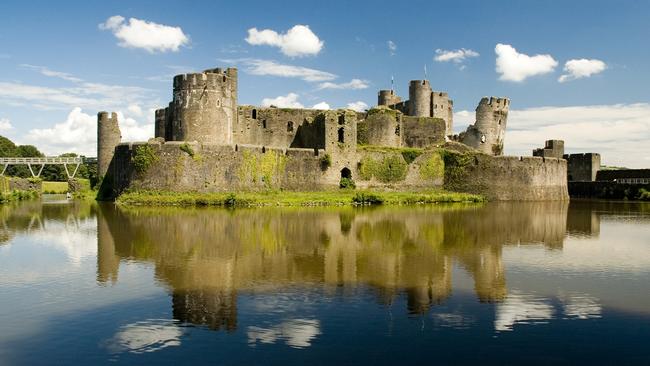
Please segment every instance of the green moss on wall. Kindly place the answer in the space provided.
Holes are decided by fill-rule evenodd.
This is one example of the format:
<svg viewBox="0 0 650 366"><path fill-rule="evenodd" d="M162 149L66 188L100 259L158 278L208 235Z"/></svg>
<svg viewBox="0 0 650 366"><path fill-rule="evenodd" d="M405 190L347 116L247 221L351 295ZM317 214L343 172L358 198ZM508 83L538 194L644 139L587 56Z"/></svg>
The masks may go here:
<svg viewBox="0 0 650 366"><path fill-rule="evenodd" d="M357 144L360 145L367 145L369 140L368 139L368 122L365 120L357 123Z"/></svg>
<svg viewBox="0 0 650 366"><path fill-rule="evenodd" d="M380 159L375 159L369 156L366 156L362 158L359 169L360 179L367 181L372 179L373 177L383 183L391 183L401 181L405 179L407 173L408 165L402 156L398 154L389 154Z"/></svg>
<svg viewBox="0 0 650 366"><path fill-rule="evenodd" d="M461 183L467 173L467 169L474 159L474 154L469 152L463 154L446 150L441 150L441 155L444 162L444 169L445 185L449 187L453 187Z"/></svg>
<svg viewBox="0 0 650 366"><path fill-rule="evenodd" d="M407 164L410 164L418 157L423 153L423 149L411 148L401 148L400 151L403 157Z"/></svg>
<svg viewBox="0 0 650 366"><path fill-rule="evenodd" d="M421 179L430 180L438 179L444 177L445 169L445 165L442 156L436 152L432 152L428 157L424 158L418 163L419 167L419 175Z"/></svg>
<svg viewBox="0 0 650 366"><path fill-rule="evenodd" d="M132 156L132 160L134 168L137 172L142 173L146 172L150 166L159 160L159 156L153 147L149 145L143 145L141 146L137 146L135 150L135 154Z"/></svg>
<svg viewBox="0 0 650 366"><path fill-rule="evenodd" d="M238 176L241 181L245 181L255 183L262 182L266 188L274 188L279 186L279 178L284 174L287 161L287 157L283 154L273 151L269 151L261 155L254 154L245 150L242 154L242 163L238 171Z"/></svg>

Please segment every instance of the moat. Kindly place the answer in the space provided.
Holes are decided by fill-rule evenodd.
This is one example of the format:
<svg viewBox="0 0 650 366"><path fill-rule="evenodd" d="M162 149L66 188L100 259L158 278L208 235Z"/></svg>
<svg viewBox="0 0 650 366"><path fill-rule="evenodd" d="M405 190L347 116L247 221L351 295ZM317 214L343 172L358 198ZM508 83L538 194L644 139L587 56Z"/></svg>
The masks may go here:
<svg viewBox="0 0 650 366"><path fill-rule="evenodd" d="M650 351L650 204L600 201L504 202L396 207L286 208L231 209L130 208L47 197L43 200L0 206L0 365L77 364L403 364L456 363L477 364L529 363L616 364L648 363Z"/></svg>

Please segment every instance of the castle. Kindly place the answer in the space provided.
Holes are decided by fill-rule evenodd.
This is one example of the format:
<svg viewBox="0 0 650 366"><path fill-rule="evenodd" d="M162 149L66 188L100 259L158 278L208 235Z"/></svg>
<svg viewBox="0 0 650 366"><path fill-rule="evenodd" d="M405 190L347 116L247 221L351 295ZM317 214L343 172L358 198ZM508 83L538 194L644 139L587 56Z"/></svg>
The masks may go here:
<svg viewBox="0 0 650 366"><path fill-rule="evenodd" d="M314 190L337 188L343 179L353 180L360 188L374 187L385 189L426 189L438 187L486 194L497 199L566 199L566 163L559 159L503 157L503 143L510 101L506 98L483 97L476 108L476 122L459 135L453 135L453 102L446 92L433 91L428 80L412 80L409 85L409 100L402 100L392 89L378 92L378 105L366 111L298 109L238 105L237 68L215 68L196 73L178 75L173 78L173 98L166 108L155 110L155 138L145 143L121 143L116 113L98 113L98 171L116 195L127 188L181 191L230 191L267 189ZM472 166L465 167L463 181L446 181L443 157L435 148L443 146L479 152ZM504 166L510 174L499 173Z"/></svg>

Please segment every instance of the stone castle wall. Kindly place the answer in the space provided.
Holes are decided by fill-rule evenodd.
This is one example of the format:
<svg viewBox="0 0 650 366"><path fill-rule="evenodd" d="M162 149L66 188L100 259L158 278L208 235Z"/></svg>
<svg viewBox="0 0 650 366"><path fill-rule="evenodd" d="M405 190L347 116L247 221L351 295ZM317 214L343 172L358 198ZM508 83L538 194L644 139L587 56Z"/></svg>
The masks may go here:
<svg viewBox="0 0 650 366"><path fill-rule="evenodd" d="M580 153L576 154L565 154L563 158L567 160L568 172L568 181L595 181L601 164L601 158L599 154L595 153L585 153L583 154Z"/></svg>
<svg viewBox="0 0 650 366"><path fill-rule="evenodd" d="M567 164L564 159L504 156L495 157L483 154L462 155L451 153L446 159L445 188L454 191L483 194L490 200L568 200L567 185Z"/></svg>

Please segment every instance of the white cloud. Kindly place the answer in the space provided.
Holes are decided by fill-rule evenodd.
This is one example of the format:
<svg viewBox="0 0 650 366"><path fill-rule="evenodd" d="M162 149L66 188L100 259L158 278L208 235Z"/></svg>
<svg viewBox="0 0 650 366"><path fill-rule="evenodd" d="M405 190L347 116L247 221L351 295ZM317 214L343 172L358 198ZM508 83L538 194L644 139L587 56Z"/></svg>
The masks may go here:
<svg viewBox="0 0 650 366"><path fill-rule="evenodd" d="M252 45L267 45L280 48L281 52L286 55L292 57L299 57L318 54L322 49L324 42L319 39L317 35L312 32L308 25L295 25L284 34L280 34L273 30L265 29L260 31L256 28L252 28L248 30L248 36L245 41Z"/></svg>
<svg viewBox="0 0 650 366"><path fill-rule="evenodd" d="M188 36L184 33L180 27L169 26L134 18L130 18L126 24L124 17L117 15L108 18L104 23L99 24L99 28L103 30L110 30L120 41L119 46L127 48L141 48L146 50L151 53L157 52L178 51L180 47L188 45L190 41Z"/></svg>
<svg viewBox="0 0 650 366"><path fill-rule="evenodd" d="M151 100L152 91L139 87L103 84L86 82L78 83L71 87L49 87L11 82L0 82L0 101L15 105L23 105L26 101L30 107L47 110L56 109L67 109L75 107L80 107L92 109L118 109L130 103L137 103Z"/></svg>
<svg viewBox="0 0 650 366"><path fill-rule="evenodd" d="M497 56L496 61L496 72L501 74L500 79L506 81L520 82L529 77L553 72L558 63L551 55L546 54L542 54L531 56L517 52L515 48L510 45L502 44L497 44L495 48L495 52Z"/></svg>
<svg viewBox="0 0 650 366"><path fill-rule="evenodd" d="M534 108L510 111L505 139L506 154L530 156L533 148L541 147L546 139L564 139L567 153L596 152L601 154L602 163L606 165L625 166L631 168L646 168L649 162L645 158L650 155L650 104L645 103L629 104Z"/></svg>
<svg viewBox="0 0 650 366"><path fill-rule="evenodd" d="M391 40L387 41L387 44L389 52L390 55L393 56L396 54L397 47L396 43Z"/></svg>
<svg viewBox="0 0 650 366"><path fill-rule="evenodd" d="M328 72L297 66L276 63L275 61L258 59L240 59L236 60L221 60L230 63L242 63L246 66L245 71L253 75L274 76L280 77L297 78L310 82L319 82L333 80L337 78L337 75Z"/></svg>
<svg viewBox="0 0 650 366"><path fill-rule="evenodd" d="M75 82L79 82L83 81L82 79L75 77L70 74L63 72L50 70L49 68L43 66L39 66L27 64L21 64L20 67L27 69L36 71L40 73L45 76L59 78L68 81Z"/></svg>
<svg viewBox="0 0 650 366"><path fill-rule="evenodd" d="M142 109L139 104L133 103L127 107L128 112L132 115L135 116L142 116L143 112Z"/></svg>
<svg viewBox="0 0 650 366"><path fill-rule="evenodd" d="M340 83L326 82L319 84L318 89L350 89L352 90L365 89L369 87L368 81L359 79L352 79L351 81L344 83Z"/></svg>
<svg viewBox="0 0 650 366"><path fill-rule="evenodd" d="M4 132L13 129L13 127L9 119L4 118L0 118L0 132Z"/></svg>
<svg viewBox="0 0 650 366"><path fill-rule="evenodd" d="M470 49L460 48L462 49L452 50L435 49L436 56L434 58L435 61L440 62L448 62L461 63L468 58L474 57L478 57L479 53Z"/></svg>
<svg viewBox="0 0 650 366"><path fill-rule="evenodd" d="M289 95L283 96L279 96L275 98L264 98L262 101L262 106L267 107L274 106L280 108L305 108L302 104L298 102L298 94L292 93L287 94Z"/></svg>
<svg viewBox="0 0 650 366"><path fill-rule="evenodd" d="M566 62L564 68L565 74L561 75L558 81L562 83L563 82L591 76L602 72L606 69L607 65L603 61L595 59L573 59Z"/></svg>
<svg viewBox="0 0 650 366"><path fill-rule="evenodd" d="M361 101L356 101L358 102L352 102L347 104L347 108L358 112L362 112L366 110L368 107L369 106L365 103Z"/></svg>
<svg viewBox="0 0 650 366"><path fill-rule="evenodd" d="M31 144L36 146L47 155L58 155L63 153L72 152L87 156L96 156L97 119L96 115L90 115L83 112L81 108L78 107L73 109L68 115L65 121L56 124L49 128L42 128L32 129L21 139L21 143ZM122 141L145 141L152 137L154 127L152 123L141 124L131 118L127 118L120 112L118 112L118 121L122 135Z"/></svg>
<svg viewBox="0 0 650 366"><path fill-rule="evenodd" d="M328 103L324 102L320 102L311 107L313 108L312 109L324 110L328 110L332 108L330 106Z"/></svg>

